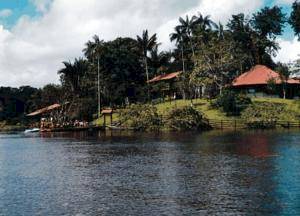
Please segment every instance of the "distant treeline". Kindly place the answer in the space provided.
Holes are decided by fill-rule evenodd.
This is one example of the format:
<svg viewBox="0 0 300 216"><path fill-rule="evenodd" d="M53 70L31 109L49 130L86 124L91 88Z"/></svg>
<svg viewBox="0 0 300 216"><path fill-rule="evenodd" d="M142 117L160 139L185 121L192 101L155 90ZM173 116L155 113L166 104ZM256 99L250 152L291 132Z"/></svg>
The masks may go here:
<svg viewBox="0 0 300 216"><path fill-rule="evenodd" d="M44 106L48 106L50 104L59 102L59 95L62 93L57 90L61 88L59 85L55 85L49 84L42 88L36 88L28 86L23 86L19 88L5 87L0 87L0 122L5 121L10 124L22 123L27 122L28 119L24 117L26 114L31 112Z"/></svg>

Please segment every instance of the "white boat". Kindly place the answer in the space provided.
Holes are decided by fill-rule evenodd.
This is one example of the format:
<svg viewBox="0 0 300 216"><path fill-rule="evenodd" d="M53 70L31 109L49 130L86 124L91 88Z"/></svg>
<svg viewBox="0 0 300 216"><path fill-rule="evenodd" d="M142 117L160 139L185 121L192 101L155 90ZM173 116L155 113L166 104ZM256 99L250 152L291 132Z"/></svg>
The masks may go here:
<svg viewBox="0 0 300 216"><path fill-rule="evenodd" d="M36 133L40 131L40 129L38 128L34 128L30 129L26 129L24 132L25 133Z"/></svg>

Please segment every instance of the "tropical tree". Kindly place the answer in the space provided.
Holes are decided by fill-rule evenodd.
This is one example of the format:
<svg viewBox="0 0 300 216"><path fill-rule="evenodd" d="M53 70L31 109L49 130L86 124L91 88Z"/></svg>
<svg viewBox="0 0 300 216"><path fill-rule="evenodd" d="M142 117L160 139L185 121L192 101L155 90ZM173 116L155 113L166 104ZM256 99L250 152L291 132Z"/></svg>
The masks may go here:
<svg viewBox="0 0 300 216"><path fill-rule="evenodd" d="M232 36L235 41L235 47L238 52L246 54L246 60L247 64L253 65L258 64L263 64L272 67L276 66L272 59L272 56L275 56L279 48L276 40L277 36L282 34L284 25L286 21L285 14L282 13L282 8L275 6L271 8L265 7L260 11L254 14L251 19L246 18L244 14L233 15L227 26L232 34ZM251 60L250 61L249 56L251 56Z"/></svg>
<svg viewBox="0 0 300 216"><path fill-rule="evenodd" d="M77 96L79 96L82 92L85 79L85 76L88 70L88 66L87 61L81 58L77 59L75 59L74 63L68 62L63 62L64 67L57 72L60 76L63 85L70 86L73 94Z"/></svg>
<svg viewBox="0 0 300 216"><path fill-rule="evenodd" d="M100 84L103 92L102 99L102 105L112 106L117 105L121 105L125 103L125 101L134 102L138 100L143 102L146 97L144 96L147 95L145 84L145 75L144 71L143 66L140 61L141 55L138 42L131 38L118 38L112 41L106 42L103 45L102 50L99 54L99 58L101 83Z"/></svg>
<svg viewBox="0 0 300 216"><path fill-rule="evenodd" d="M100 61L99 57L101 52L102 52L104 41L99 39L99 36L94 34L93 41L89 41L85 44L85 48L83 50L84 54L91 64L90 65L90 69L89 71L91 76L97 77L97 86L98 104L98 117L100 116L101 110L101 100L100 73ZM94 71L97 71L97 75L95 75Z"/></svg>
<svg viewBox="0 0 300 216"><path fill-rule="evenodd" d="M289 23L292 27L296 36L298 37L298 40L300 40L300 3L299 1L295 1L292 6L292 11L289 19Z"/></svg>
<svg viewBox="0 0 300 216"><path fill-rule="evenodd" d="M171 58L171 53L167 52L160 52L158 49L158 45L156 45L150 52L150 56L149 60L151 69L153 71L152 74L156 75L160 74L164 71L167 71L170 64Z"/></svg>
<svg viewBox="0 0 300 216"><path fill-rule="evenodd" d="M278 63L276 69L277 72L279 73L281 82L282 82L283 94L283 98L286 99L286 94L288 81L291 75L291 73L288 66L284 64L280 63Z"/></svg>
<svg viewBox="0 0 300 216"><path fill-rule="evenodd" d="M218 28L217 27L216 23L212 21L210 15L204 16L199 12L198 11L198 16L194 16L194 21L195 19L194 24L198 27L199 27L203 30L210 30L214 28Z"/></svg>
<svg viewBox="0 0 300 216"><path fill-rule="evenodd" d="M233 46L234 42L232 39L230 33L224 32L222 26L220 26L219 30L215 31L211 34L210 39L207 43L202 45L201 52L197 52L196 59L197 63L193 71L190 76L190 81L196 85L201 86L207 86L214 85L218 89L221 95L223 89L225 85L231 82L236 72L237 65L239 64L239 59L235 59L233 54L234 52Z"/></svg>
<svg viewBox="0 0 300 216"><path fill-rule="evenodd" d="M195 55L195 50L192 35L193 37L193 34L195 26L196 17L189 18L188 14L185 19L181 17L179 19L179 25L175 28L178 28L185 36L189 41L193 58Z"/></svg>
<svg viewBox="0 0 300 216"><path fill-rule="evenodd" d="M148 54L156 45L157 47L157 36L158 35L154 34L151 36L149 36L148 31L149 30L144 30L142 36L137 36L137 38L138 46L142 55L146 74L147 82L149 81L149 73L148 58Z"/></svg>
<svg viewBox="0 0 300 216"><path fill-rule="evenodd" d="M184 48L184 37L185 37L184 33L180 27L178 26L176 27L175 28L175 32L171 34L170 33L170 38L171 42L175 41L177 48L178 46L181 52L182 68L183 73L185 73L185 65Z"/></svg>
<svg viewBox="0 0 300 216"><path fill-rule="evenodd" d="M268 37L274 39L272 38L276 38L276 36L281 35L283 32L284 25L287 21L286 16L282 11L282 8L278 7L279 6L275 6L271 8L270 7L266 7L262 9L258 12L254 14L252 19L251 21L254 28L259 34L262 38Z"/></svg>
<svg viewBox="0 0 300 216"><path fill-rule="evenodd" d="M269 64L269 66L275 65L272 60L270 56L276 56L277 50L278 52L279 47L276 41L277 36L281 35L283 32L284 25L287 21L285 15L282 11L282 8L277 6L271 7L273 8L267 7L263 8L262 10L253 15L251 22L254 31L253 38L257 48L256 51L256 58L257 64Z"/></svg>
<svg viewBox="0 0 300 216"><path fill-rule="evenodd" d="M94 63L95 64L96 64L99 58L99 54L102 50L104 42L102 39L101 41L98 35L95 35L94 34L92 42L90 39L86 44L85 42L85 49L84 47L83 52L85 56L89 61Z"/></svg>
<svg viewBox="0 0 300 216"><path fill-rule="evenodd" d="M198 13L198 16L194 16L193 18L195 21L194 20L193 36L198 44L198 46L202 44L207 42L209 39L211 31L218 28L218 25L214 22L211 19L209 15L205 16L204 16L200 13Z"/></svg>

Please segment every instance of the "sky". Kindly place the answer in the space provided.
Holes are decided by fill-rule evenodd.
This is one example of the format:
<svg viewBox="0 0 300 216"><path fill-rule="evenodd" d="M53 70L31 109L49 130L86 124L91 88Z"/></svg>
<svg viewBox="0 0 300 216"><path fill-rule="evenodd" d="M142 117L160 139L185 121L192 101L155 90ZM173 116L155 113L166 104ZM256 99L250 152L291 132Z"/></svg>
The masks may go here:
<svg viewBox="0 0 300 216"><path fill-rule="evenodd" d="M210 15L214 21L225 23L230 19L231 15L242 12L250 15L265 6L280 5L284 10L289 15L293 0L168 0L43 0L0 0L0 86L10 86L17 87L25 85L40 87L49 83L59 83L57 72L62 66L63 61L72 61L76 58L82 56L83 45L96 34L103 40L112 40L117 37L124 36L134 37L141 34L144 29L149 29L150 33L158 33L159 40L162 44L161 49L170 50L173 46L168 39L178 21L179 16L194 15L200 12L205 15ZM287 27L283 35L278 38L281 49L275 59L277 61L287 62L297 59L300 52L300 42L295 38L291 28Z"/></svg>

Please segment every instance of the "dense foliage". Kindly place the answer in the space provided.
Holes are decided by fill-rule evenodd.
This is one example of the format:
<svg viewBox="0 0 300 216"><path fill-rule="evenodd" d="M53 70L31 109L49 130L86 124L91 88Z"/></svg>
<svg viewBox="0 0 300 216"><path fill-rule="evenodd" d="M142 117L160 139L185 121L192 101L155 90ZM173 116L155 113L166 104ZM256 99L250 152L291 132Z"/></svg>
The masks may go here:
<svg viewBox="0 0 300 216"><path fill-rule="evenodd" d="M264 103L258 103L250 105L247 109L243 111L242 115L242 119L246 122L246 124L249 128L260 129L268 129L275 128L278 120L282 119L282 115L286 112L284 104L274 103L262 102Z"/></svg>
<svg viewBox="0 0 300 216"><path fill-rule="evenodd" d="M165 121L166 126L171 129L174 130L178 131L195 130L201 131L210 129L211 128L208 121L204 116L205 115L194 108L190 106L185 106L187 107L176 108L171 110L168 114Z"/></svg>
<svg viewBox="0 0 300 216"><path fill-rule="evenodd" d="M34 99L39 93L38 89L27 86L22 86L24 87L16 88L4 87L0 87L0 121L5 121L11 124L15 124L19 121L24 119L24 113L28 112L35 108L37 105L35 100Z"/></svg>
<svg viewBox="0 0 300 216"><path fill-rule="evenodd" d="M295 1L292 6L292 12L290 17L289 22L291 25L294 31L296 36L298 36L298 40L300 40L300 3L299 1Z"/></svg>
<svg viewBox="0 0 300 216"><path fill-rule="evenodd" d="M119 120L122 126L126 128L131 128L135 130L146 131L155 131L159 130L162 125L162 121L161 117L158 113L156 107L150 105L134 104L120 110L119 115Z"/></svg>
<svg viewBox="0 0 300 216"><path fill-rule="evenodd" d="M215 108L219 108L228 115L232 115L235 116L240 115L241 112L248 107L251 103L251 99L245 95L241 94L237 94L236 92L226 90L228 91L224 91L221 95L218 96L216 100L212 101L211 105Z"/></svg>

